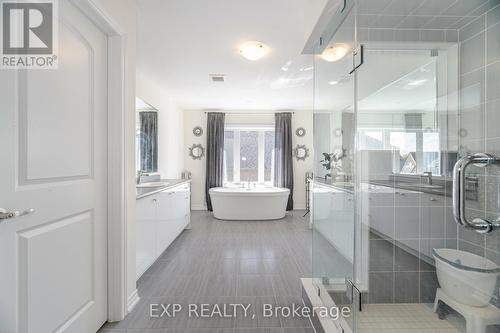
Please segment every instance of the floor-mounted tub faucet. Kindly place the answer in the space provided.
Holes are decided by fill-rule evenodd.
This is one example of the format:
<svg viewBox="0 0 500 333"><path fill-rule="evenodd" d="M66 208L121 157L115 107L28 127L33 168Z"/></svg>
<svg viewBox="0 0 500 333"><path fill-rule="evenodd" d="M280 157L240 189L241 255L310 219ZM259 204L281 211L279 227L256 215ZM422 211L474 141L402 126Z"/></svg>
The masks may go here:
<svg viewBox="0 0 500 333"><path fill-rule="evenodd" d="M433 180L432 176L433 176L432 172L424 172L424 174L427 179L427 181L428 185L432 185L433 184Z"/></svg>

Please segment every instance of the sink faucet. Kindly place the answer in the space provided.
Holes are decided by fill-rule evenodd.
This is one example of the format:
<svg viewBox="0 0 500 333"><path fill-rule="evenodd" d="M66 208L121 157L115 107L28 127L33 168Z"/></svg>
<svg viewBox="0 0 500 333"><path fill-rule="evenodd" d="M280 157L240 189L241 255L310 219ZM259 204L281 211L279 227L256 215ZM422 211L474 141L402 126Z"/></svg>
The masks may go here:
<svg viewBox="0 0 500 333"><path fill-rule="evenodd" d="M137 171L137 173L136 184L139 185L141 181L141 177L146 174L144 171L141 170Z"/></svg>
<svg viewBox="0 0 500 333"><path fill-rule="evenodd" d="M427 177L427 181L428 185L432 185L433 183L432 172L424 172L425 177Z"/></svg>

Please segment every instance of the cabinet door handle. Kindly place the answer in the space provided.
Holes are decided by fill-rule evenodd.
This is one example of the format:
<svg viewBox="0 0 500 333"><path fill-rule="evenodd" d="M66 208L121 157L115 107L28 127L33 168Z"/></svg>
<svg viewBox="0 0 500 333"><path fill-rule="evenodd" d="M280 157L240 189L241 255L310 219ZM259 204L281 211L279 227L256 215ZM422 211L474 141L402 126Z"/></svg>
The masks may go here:
<svg viewBox="0 0 500 333"><path fill-rule="evenodd" d="M430 201L434 202L437 201L435 198L430 198Z"/></svg>

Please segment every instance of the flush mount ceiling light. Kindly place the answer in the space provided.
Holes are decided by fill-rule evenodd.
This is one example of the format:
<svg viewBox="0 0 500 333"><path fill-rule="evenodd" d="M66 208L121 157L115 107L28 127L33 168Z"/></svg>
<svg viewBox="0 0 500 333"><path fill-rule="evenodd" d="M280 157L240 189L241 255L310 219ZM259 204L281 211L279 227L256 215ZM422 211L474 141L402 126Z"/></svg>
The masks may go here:
<svg viewBox="0 0 500 333"><path fill-rule="evenodd" d="M338 81L331 81L327 83L330 85L334 85L338 84Z"/></svg>
<svg viewBox="0 0 500 333"><path fill-rule="evenodd" d="M269 48L264 44L260 42L256 41L249 41L244 43L240 46L239 51L242 56L248 60L252 61L256 61L262 58L269 53Z"/></svg>
<svg viewBox="0 0 500 333"><path fill-rule="evenodd" d="M325 49L321 55L320 57L324 60L328 62L334 62L338 61L344 57L348 52L349 51L349 47L345 44L333 44Z"/></svg>

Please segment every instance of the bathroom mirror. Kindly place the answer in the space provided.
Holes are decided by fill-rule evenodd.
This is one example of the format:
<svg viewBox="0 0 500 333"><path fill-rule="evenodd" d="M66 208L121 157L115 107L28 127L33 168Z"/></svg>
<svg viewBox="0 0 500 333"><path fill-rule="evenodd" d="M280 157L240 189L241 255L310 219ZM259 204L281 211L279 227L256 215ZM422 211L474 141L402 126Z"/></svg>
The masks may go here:
<svg viewBox="0 0 500 333"><path fill-rule="evenodd" d="M304 137L306 135L306 131L303 127L299 127L298 129L297 127L296 134L299 137Z"/></svg>
<svg viewBox="0 0 500 333"><path fill-rule="evenodd" d="M294 150L294 156L296 157L297 161L305 161L309 156L309 149L304 145L297 145L295 149Z"/></svg>
<svg viewBox="0 0 500 333"><path fill-rule="evenodd" d="M203 131L202 127L198 126L196 126L193 130L193 134L197 137L199 137L203 135Z"/></svg>
<svg viewBox="0 0 500 333"><path fill-rule="evenodd" d="M205 148L200 144L193 144L192 147L189 148L189 154L193 160L200 160L204 157L205 153Z"/></svg>
<svg viewBox="0 0 500 333"><path fill-rule="evenodd" d="M140 98L136 98L136 172L141 171L147 173L154 173L158 172L158 110Z"/></svg>

